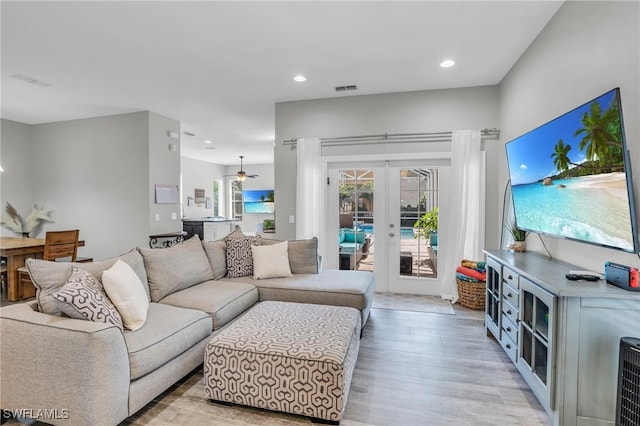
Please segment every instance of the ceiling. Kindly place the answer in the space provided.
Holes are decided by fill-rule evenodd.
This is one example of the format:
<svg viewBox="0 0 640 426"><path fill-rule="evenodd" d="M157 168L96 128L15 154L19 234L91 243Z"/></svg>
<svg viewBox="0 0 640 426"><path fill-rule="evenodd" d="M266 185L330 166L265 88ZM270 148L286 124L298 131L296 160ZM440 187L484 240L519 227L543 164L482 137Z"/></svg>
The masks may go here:
<svg viewBox="0 0 640 426"><path fill-rule="evenodd" d="M238 155L245 154L245 164L273 163L275 102L369 94L498 84L555 13L563 1L470 1L356 2L304 1L282 2L143 1L99 2L23 2L1 1L1 118L32 124L149 110L182 122L181 155L225 165L238 164ZM355 91L335 92L335 86L358 85ZM456 66L445 69L438 65L445 59L455 59ZM300 73L308 79L300 84L292 79Z"/></svg>

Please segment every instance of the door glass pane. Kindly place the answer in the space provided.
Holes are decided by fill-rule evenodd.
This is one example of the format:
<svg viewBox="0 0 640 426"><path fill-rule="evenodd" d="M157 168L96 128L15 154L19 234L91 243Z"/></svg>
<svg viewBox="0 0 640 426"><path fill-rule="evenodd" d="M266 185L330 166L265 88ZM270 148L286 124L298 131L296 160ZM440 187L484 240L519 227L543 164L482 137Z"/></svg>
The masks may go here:
<svg viewBox="0 0 640 426"><path fill-rule="evenodd" d="M373 271L374 265L374 171L367 169L340 169L339 192L339 269L352 269Z"/></svg>
<svg viewBox="0 0 640 426"><path fill-rule="evenodd" d="M401 169L400 174L400 227L399 231L400 245L400 276L426 277L437 277L438 229L438 169Z"/></svg>
<svg viewBox="0 0 640 426"><path fill-rule="evenodd" d="M536 318L535 331L543 337L546 342L548 339L548 334L549 312L549 307L543 302L540 299L536 299Z"/></svg>
<svg viewBox="0 0 640 426"><path fill-rule="evenodd" d="M534 372L542 382L546 385L547 383L547 353L548 349L545 342L544 342L535 335L535 364Z"/></svg>

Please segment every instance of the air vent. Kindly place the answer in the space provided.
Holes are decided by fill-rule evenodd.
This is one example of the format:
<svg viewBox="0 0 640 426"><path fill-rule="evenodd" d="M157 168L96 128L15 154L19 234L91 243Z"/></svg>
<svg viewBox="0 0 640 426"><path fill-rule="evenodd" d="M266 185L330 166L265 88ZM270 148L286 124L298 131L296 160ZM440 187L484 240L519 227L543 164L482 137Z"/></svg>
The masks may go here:
<svg viewBox="0 0 640 426"><path fill-rule="evenodd" d="M354 90L357 90L357 86L355 85L345 85L343 86L339 86L335 87L335 91L338 92Z"/></svg>

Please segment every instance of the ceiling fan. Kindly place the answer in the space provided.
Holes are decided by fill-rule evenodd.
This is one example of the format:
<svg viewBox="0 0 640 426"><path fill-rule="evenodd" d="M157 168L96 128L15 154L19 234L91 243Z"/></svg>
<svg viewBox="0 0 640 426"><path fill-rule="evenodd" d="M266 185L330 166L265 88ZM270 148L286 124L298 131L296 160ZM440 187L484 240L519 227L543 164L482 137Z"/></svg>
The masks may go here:
<svg viewBox="0 0 640 426"><path fill-rule="evenodd" d="M245 178L255 178L259 176L256 174L247 174L243 169L243 160L244 156L240 154L239 159L240 157L240 169L237 173L236 175L227 175L226 177L232 176L236 176L236 177L238 181L243 181L247 179Z"/></svg>

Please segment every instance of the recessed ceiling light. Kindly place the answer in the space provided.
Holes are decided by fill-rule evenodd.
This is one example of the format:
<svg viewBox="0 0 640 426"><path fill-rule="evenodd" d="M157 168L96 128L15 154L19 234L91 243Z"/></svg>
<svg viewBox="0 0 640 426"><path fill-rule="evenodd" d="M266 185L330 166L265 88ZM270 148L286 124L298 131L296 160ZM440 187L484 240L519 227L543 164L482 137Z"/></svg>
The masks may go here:
<svg viewBox="0 0 640 426"><path fill-rule="evenodd" d="M298 75L294 77L294 80L297 82L302 82L306 81L306 77L302 75Z"/></svg>
<svg viewBox="0 0 640 426"><path fill-rule="evenodd" d="M453 66L455 65L455 61L448 59L441 62L440 66L444 68L448 68Z"/></svg>
<svg viewBox="0 0 640 426"><path fill-rule="evenodd" d="M206 144L210 144L213 142L210 140L205 140L204 143Z"/></svg>

